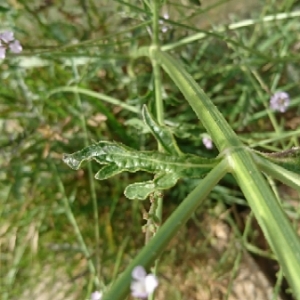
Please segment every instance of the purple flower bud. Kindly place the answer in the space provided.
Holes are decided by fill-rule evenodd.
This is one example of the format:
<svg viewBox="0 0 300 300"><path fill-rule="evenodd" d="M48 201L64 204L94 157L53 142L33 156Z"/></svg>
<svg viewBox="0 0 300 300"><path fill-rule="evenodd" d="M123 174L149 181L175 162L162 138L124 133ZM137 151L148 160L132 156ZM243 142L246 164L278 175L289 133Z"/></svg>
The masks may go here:
<svg viewBox="0 0 300 300"><path fill-rule="evenodd" d="M149 294L152 294L158 285L158 280L155 275L151 274L147 274L145 270L142 266L138 266L133 269L132 274L133 280L131 284L131 292L133 297L142 298L144 299L148 297Z"/></svg>
<svg viewBox="0 0 300 300"><path fill-rule="evenodd" d="M270 100L270 108L275 111L278 111L282 113L286 111L290 103L290 101L289 94L285 92L281 91L277 91L279 92L274 93Z"/></svg>
<svg viewBox="0 0 300 300"><path fill-rule="evenodd" d="M213 147L213 143L210 137L206 136L204 137L203 137L202 141L204 145L207 149L212 149Z"/></svg>
<svg viewBox="0 0 300 300"><path fill-rule="evenodd" d="M8 43L13 41L14 39L14 33L10 31L6 31L0 34L0 38L3 42Z"/></svg>
<svg viewBox="0 0 300 300"><path fill-rule="evenodd" d="M9 46L10 50L14 53L20 53L22 50L23 49L19 41L17 40L15 40L9 44Z"/></svg>
<svg viewBox="0 0 300 300"><path fill-rule="evenodd" d="M132 272L132 278L135 280L141 280L139 279L144 278L148 275L147 274L145 270L142 266L138 266L134 268Z"/></svg>

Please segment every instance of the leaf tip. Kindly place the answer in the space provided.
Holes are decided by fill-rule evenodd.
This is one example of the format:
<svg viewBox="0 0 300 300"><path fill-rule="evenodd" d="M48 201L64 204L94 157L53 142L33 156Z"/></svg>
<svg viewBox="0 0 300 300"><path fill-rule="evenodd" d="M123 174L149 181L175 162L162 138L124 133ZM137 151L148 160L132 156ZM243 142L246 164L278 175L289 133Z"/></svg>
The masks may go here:
<svg viewBox="0 0 300 300"><path fill-rule="evenodd" d="M70 168L77 170L79 169L81 163L82 162L74 158L75 157L71 154L63 154L63 159L62 157L63 162L67 164Z"/></svg>

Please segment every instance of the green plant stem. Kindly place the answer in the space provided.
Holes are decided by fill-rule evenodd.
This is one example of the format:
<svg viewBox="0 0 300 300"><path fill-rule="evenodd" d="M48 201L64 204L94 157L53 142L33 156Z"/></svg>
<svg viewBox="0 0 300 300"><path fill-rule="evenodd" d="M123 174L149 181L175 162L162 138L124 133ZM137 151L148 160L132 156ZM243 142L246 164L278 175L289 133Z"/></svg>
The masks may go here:
<svg viewBox="0 0 300 300"><path fill-rule="evenodd" d="M300 241L298 237L269 186L259 170L256 163L253 158L254 151L249 149L242 144L222 115L217 109L212 102L191 76L185 70L180 63L167 54L158 50L155 54L160 63L163 68L169 75L181 91L211 136L222 156L227 158L233 174L250 205L258 222L261 227L268 242L276 255L295 296L300 299ZM137 55L149 55L150 49L142 48L138 50Z"/></svg>
<svg viewBox="0 0 300 300"><path fill-rule="evenodd" d="M122 242L122 243L119 248L118 251L115 261L113 271L112 279L112 283L116 280L118 272L122 264L122 258L124 254L126 248L131 239L131 237L130 236L126 236Z"/></svg>
<svg viewBox="0 0 300 300"><path fill-rule="evenodd" d="M273 292L272 299L273 300L279 299L280 291L282 286L283 276L283 272L281 267L277 273L277 278L274 288Z"/></svg>
<svg viewBox="0 0 300 300"><path fill-rule="evenodd" d="M157 224L156 219L155 221L156 216L157 206L158 201L157 192L154 192L150 197L151 206L150 207L147 218L147 223L143 226L146 230L145 231L145 246L149 242L157 230L160 224Z"/></svg>
<svg viewBox="0 0 300 300"><path fill-rule="evenodd" d="M2 293L1 299L6 300L7 300L11 299L9 295L9 290L13 288L16 281L17 276L18 272L20 269L20 265L22 264L22 260L29 243L26 240L26 236L15 250L14 253L14 257L9 271L6 275L5 279L2 279L3 285L3 287L6 287Z"/></svg>
<svg viewBox="0 0 300 300"><path fill-rule="evenodd" d="M274 113L269 107L269 103L267 103L264 101L263 103L266 109L267 110L265 110L267 114L274 129L276 134L280 136L280 134L281 130L275 117ZM267 86L262 78L259 73L255 70L254 70L247 66L250 75L250 71L252 73L254 77L257 81L262 89L266 91L269 95L270 96L272 96L272 94L270 90ZM258 94L261 99L265 99L264 98L260 89L257 87L256 89ZM280 141L283 148L284 146L283 141L281 140Z"/></svg>
<svg viewBox="0 0 300 300"><path fill-rule="evenodd" d="M157 121L159 125L163 125L164 123L164 111L162 98L162 94L161 75L159 62L157 60L155 56L156 50L160 48L159 39L159 22L158 24L159 16L159 0L153 0L153 29L152 44L151 48L153 48L154 49L153 54L155 55L150 55L151 60L153 69L154 79L155 93L156 113Z"/></svg>
<svg viewBox="0 0 300 300"><path fill-rule="evenodd" d="M101 276L100 259L100 242L99 221L98 206L97 199L95 183L94 177L92 169L92 165L89 160L87 163L90 191L93 207L94 230L95 244L95 258L96 272L97 276ZM80 113L79 117L81 125L84 135L84 145L86 148L89 144L88 133L86 122L84 114ZM76 104L80 112L84 111L83 110L81 99L78 93L75 93ZM73 64L73 72L77 82L79 81L79 75L76 67ZM96 288L100 288L97 285Z"/></svg>
<svg viewBox="0 0 300 300"><path fill-rule="evenodd" d="M101 277L100 258L100 242L99 221L98 206L97 199L95 183L92 167L92 163L88 160L87 165L89 182L91 199L92 199L93 209L94 228L95 246L95 260L97 275ZM87 130L85 118L83 114L80 115L80 120L81 124L84 134L84 145L87 146L89 145L88 135ZM81 100L78 94L75 94L76 102L78 107L82 112L82 105Z"/></svg>
<svg viewBox="0 0 300 300"><path fill-rule="evenodd" d="M122 107L122 108L134 113L140 113L139 109L133 106L127 104L117 99L104 94L75 86L66 86L64 87L60 87L52 90L48 95L48 97L52 96L54 94L64 92L69 92L86 95L106 102L110 104Z"/></svg>
<svg viewBox="0 0 300 300"><path fill-rule="evenodd" d="M300 250L299 239L292 227L276 198L274 196L262 175L254 163L252 157L249 153L242 151L238 151L232 154L232 159L236 165L235 169L233 174L247 199L271 247L276 254L278 259L291 286L296 296L300 297L300 282L298 274L300 267Z"/></svg>
<svg viewBox="0 0 300 300"><path fill-rule="evenodd" d="M293 11L295 12L279 13L280 14L266 16L262 18L256 19L243 20L229 25L219 27L217 30L214 30L210 32L215 32L215 31L222 33L223 32L234 30L241 28L252 26L256 24L261 24L283 20L290 18L297 18L300 16L300 12L298 11ZM172 50L178 47L185 45L190 44L193 42L197 41L206 37L209 33L204 32L200 32L193 35L191 35L173 43L166 45L163 46L162 49L164 51Z"/></svg>
<svg viewBox="0 0 300 300"><path fill-rule="evenodd" d="M236 259L235 257L233 268L230 275L230 279L226 293L225 298L225 300L228 300L232 292L234 284L234 280L236 279L238 272L241 267L241 261L243 257L243 253L242 249L240 249L237 254Z"/></svg>
<svg viewBox="0 0 300 300"><path fill-rule="evenodd" d="M65 191L64 186L61 180L56 167L54 163L51 163L50 165L53 172L54 173L58 188L62 196L62 200L65 208L65 212L68 219L74 230L76 237L86 259L87 259L88 267L90 272L93 276L93 279L95 286L101 286L100 281L97 275L95 266L94 265L92 261L90 253L85 243L82 235L71 208Z"/></svg>
<svg viewBox="0 0 300 300"><path fill-rule="evenodd" d="M204 203L204 201L211 190L228 171L228 163L226 160L222 160L199 184L182 202L178 207L160 228L157 233L141 251L118 279L108 292L104 296L101 300L124 300L128 293L131 280L131 273L134 267L141 265L147 268L151 266L157 257L158 257L178 231L187 221L192 216L196 209Z"/></svg>
<svg viewBox="0 0 300 300"><path fill-rule="evenodd" d="M237 137L232 129L228 124L221 113L216 108L212 102L191 76L186 72L181 63L172 58L170 55L159 50L157 50L155 55L162 67L168 74L178 87L197 115L212 138L220 152L231 147L242 147L242 144ZM145 50L141 49L141 54ZM151 50L147 52L151 52Z"/></svg>
<svg viewBox="0 0 300 300"><path fill-rule="evenodd" d="M107 123L111 128L119 137L121 141L131 143L129 144L135 145L135 141L129 136L124 128L124 126L120 125L113 113L102 103L103 101L114 105L117 105L125 109L138 114L140 113L140 109L133 106L128 105L119 100L106 95L76 86L68 86L64 87L57 88L49 92L48 98L57 93L65 92L69 92L77 94L82 94L102 101L92 101L93 106L94 106L103 114L107 117ZM72 64L74 69L75 63ZM74 60L71 61L74 62Z"/></svg>
<svg viewBox="0 0 300 300"><path fill-rule="evenodd" d="M299 175L284 168L268 160L268 159L256 154L253 154L254 159L257 163L260 169L261 170L270 176L276 179L300 192L300 177Z"/></svg>
<svg viewBox="0 0 300 300"><path fill-rule="evenodd" d="M153 69L154 81L155 97L156 115L157 121L159 125L164 125L164 110L162 98L162 94L161 73L160 66L155 56L150 56L152 64ZM159 49L160 45L159 36L159 18L160 4L160 0L152 0L152 9L153 13L152 22L152 44L151 48ZM155 197L154 201L151 206L155 206L155 216L158 221L158 231L160 225L162 222L163 200L163 197ZM158 267L159 261L158 257L155 262L154 270L154 274L157 274ZM158 151L164 151L162 145L158 142ZM154 293L149 296L149 300L154 300ZM149 230L149 227L146 229Z"/></svg>

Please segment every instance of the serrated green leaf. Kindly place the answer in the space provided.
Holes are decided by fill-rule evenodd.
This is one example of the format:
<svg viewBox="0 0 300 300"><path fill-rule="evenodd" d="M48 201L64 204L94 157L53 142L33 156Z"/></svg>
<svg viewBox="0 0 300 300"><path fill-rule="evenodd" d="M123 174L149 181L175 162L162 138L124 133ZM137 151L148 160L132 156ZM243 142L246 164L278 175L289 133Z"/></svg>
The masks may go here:
<svg viewBox="0 0 300 300"><path fill-rule="evenodd" d="M130 185L126 188L124 193L127 198L132 199L145 200L149 195L150 194L156 191L159 191L171 188L175 185L180 177L178 174L174 173L164 173L155 177L155 179L150 181L135 183Z"/></svg>
<svg viewBox="0 0 300 300"><path fill-rule="evenodd" d="M181 177L201 177L212 169L220 160L220 158L210 159L204 158L196 155L188 154L184 154L180 156L171 155L167 153L162 153L154 151L138 151L119 143L104 141L99 142L99 143L92 145L72 154L65 154L63 158L64 162L74 169L79 169L82 163L87 160L93 159L100 164L117 166L113 168L106 168L104 173L98 172L99 179L107 178L121 172L126 171L130 172L143 171L150 173L175 173L180 174Z"/></svg>
<svg viewBox="0 0 300 300"><path fill-rule="evenodd" d="M182 155L182 154L170 129L165 126L161 126L159 125L155 122L153 117L148 110L145 104L143 107L142 114L144 121L156 139L165 150L167 152L174 155Z"/></svg>
<svg viewBox="0 0 300 300"><path fill-rule="evenodd" d="M105 165L97 173L95 178L101 180L109 178L117 174L125 171L130 172L145 171L145 172L157 174L153 181L134 184L126 188L126 196L131 199L135 198L140 199L144 199L153 191L166 189L174 186L179 178L188 177L200 178L207 174L210 170L220 162L220 158L210 159L205 158L191 154L173 155L165 153L150 151L138 151L121 144L107 141L102 141L72 154L64 154L63 161L74 169L79 169L81 165L84 161L93 159L101 165Z"/></svg>

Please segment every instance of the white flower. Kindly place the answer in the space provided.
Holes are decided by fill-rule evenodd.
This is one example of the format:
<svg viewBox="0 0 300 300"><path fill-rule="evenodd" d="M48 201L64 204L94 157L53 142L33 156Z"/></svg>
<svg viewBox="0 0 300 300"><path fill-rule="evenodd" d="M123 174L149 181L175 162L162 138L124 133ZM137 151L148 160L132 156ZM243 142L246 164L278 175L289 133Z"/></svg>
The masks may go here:
<svg viewBox="0 0 300 300"><path fill-rule="evenodd" d="M102 292L96 291L92 293L91 296L91 300L101 300L102 296Z"/></svg>
<svg viewBox="0 0 300 300"><path fill-rule="evenodd" d="M167 32L169 28L168 24L165 24L164 19L165 20L168 20L169 19L169 15L168 12L166 12L163 14L163 18L164 20L159 20L159 24L162 26L161 29L161 30L163 33Z"/></svg>
<svg viewBox="0 0 300 300"><path fill-rule="evenodd" d="M213 143L210 137L206 136L204 136L202 140L202 141L204 145L207 149L212 149L213 147Z"/></svg>
<svg viewBox="0 0 300 300"><path fill-rule="evenodd" d="M139 298L147 298L149 294L152 294L158 285L158 280L155 275L151 274L147 274L145 270L142 266L138 266L134 268L132 272L132 276L133 280L131 284L131 290L132 296Z"/></svg>
<svg viewBox="0 0 300 300"><path fill-rule="evenodd" d="M286 111L290 103L290 98L288 93L281 91L277 91L279 92L274 93L270 100L270 106L274 111L278 111L282 113Z"/></svg>
<svg viewBox="0 0 300 300"><path fill-rule="evenodd" d="M167 20L168 18L169 20L169 16L168 12L166 12L163 14L163 18Z"/></svg>

